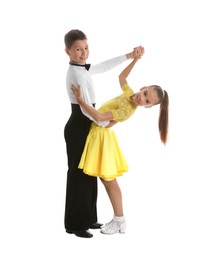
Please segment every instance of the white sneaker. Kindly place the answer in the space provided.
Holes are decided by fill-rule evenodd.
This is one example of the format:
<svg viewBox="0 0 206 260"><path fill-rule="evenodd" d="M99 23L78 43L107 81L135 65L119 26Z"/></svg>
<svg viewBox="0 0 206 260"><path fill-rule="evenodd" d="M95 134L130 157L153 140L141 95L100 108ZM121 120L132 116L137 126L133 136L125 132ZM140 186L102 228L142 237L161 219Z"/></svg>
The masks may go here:
<svg viewBox="0 0 206 260"><path fill-rule="evenodd" d="M100 232L104 234L110 234L121 233L125 233L126 227L126 221L120 222L121 221L117 221L113 219L111 221L100 228Z"/></svg>

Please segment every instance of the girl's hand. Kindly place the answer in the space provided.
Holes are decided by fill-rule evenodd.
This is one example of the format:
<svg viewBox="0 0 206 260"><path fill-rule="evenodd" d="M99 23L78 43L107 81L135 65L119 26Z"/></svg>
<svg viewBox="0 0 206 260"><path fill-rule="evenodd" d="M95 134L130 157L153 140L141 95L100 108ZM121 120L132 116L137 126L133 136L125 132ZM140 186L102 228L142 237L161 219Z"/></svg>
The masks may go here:
<svg viewBox="0 0 206 260"><path fill-rule="evenodd" d="M116 124L117 124L117 122L113 120L110 120L109 124L106 126L105 127L105 128L109 128Z"/></svg>
<svg viewBox="0 0 206 260"><path fill-rule="evenodd" d="M82 100L81 94L80 85L76 88L73 84L71 88L78 102Z"/></svg>

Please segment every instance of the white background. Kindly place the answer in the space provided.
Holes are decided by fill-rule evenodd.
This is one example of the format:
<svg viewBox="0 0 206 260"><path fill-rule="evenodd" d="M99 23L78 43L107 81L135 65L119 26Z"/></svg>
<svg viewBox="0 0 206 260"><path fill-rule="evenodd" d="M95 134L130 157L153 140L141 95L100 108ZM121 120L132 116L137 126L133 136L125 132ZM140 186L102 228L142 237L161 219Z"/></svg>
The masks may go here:
<svg viewBox="0 0 206 260"><path fill-rule="evenodd" d="M0 139L0 233L1 243L0 258L5 260L22 259L87 259L120 259L161 260L206 259L205 247L206 243L206 207L205 126L205 45L205 4L203 0L189 1L148 0L140 1L93 1L87 0L71 1L26 1L2 0L0 6L0 64L1 68L0 85L0 112L1 116ZM70 106L65 85L65 78L69 60L64 51L64 35L71 29L82 29L88 36L90 48L90 56L88 62L95 63L132 51L133 47L141 45L145 47L145 54L133 70L128 80L131 87L137 92L143 85L158 84L168 91L170 99L170 123L168 144L164 148L159 139L157 128L159 106L149 109L139 108L134 116L128 121L115 126L117 136L130 168L129 172L119 179L123 194L125 215L128 227L124 235L116 234L112 236L104 235L95 230L93 239L82 239L65 233L63 225L66 184L66 154L63 130L70 113ZM94 77L97 96L97 107L106 100L120 93L118 75L128 63L124 63L110 72ZM108 222L113 214L109 201L101 182L99 182L98 213L100 222Z"/></svg>

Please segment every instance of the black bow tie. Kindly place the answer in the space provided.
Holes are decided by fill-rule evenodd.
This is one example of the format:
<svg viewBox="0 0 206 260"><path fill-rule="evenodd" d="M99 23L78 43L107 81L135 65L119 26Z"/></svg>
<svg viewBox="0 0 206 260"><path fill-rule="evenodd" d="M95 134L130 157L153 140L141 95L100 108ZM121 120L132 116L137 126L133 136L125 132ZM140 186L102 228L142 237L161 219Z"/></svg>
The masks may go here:
<svg viewBox="0 0 206 260"><path fill-rule="evenodd" d="M83 64L85 65L73 63L69 62L70 65L78 66L87 68L86 69L86 70L90 70L89 69L91 65L92 64Z"/></svg>

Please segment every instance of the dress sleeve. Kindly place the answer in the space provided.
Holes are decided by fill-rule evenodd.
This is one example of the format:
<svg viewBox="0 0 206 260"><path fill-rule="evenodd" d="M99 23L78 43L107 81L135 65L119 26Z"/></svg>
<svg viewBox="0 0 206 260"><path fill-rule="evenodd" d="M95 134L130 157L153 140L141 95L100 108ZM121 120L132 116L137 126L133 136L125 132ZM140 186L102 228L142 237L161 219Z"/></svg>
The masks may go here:
<svg viewBox="0 0 206 260"><path fill-rule="evenodd" d="M134 112L132 108L131 110L131 106L127 100L129 96L131 96L134 92L126 82L123 86L122 84L122 89L124 93L122 97L118 98L117 97L118 107L120 108L112 110L111 111L113 115L113 119L116 121L124 121L128 119Z"/></svg>
<svg viewBox="0 0 206 260"><path fill-rule="evenodd" d="M120 122L123 121L127 120L133 113L133 111L128 107L122 107L119 109L115 110L111 110L111 111L113 115L113 120Z"/></svg>

